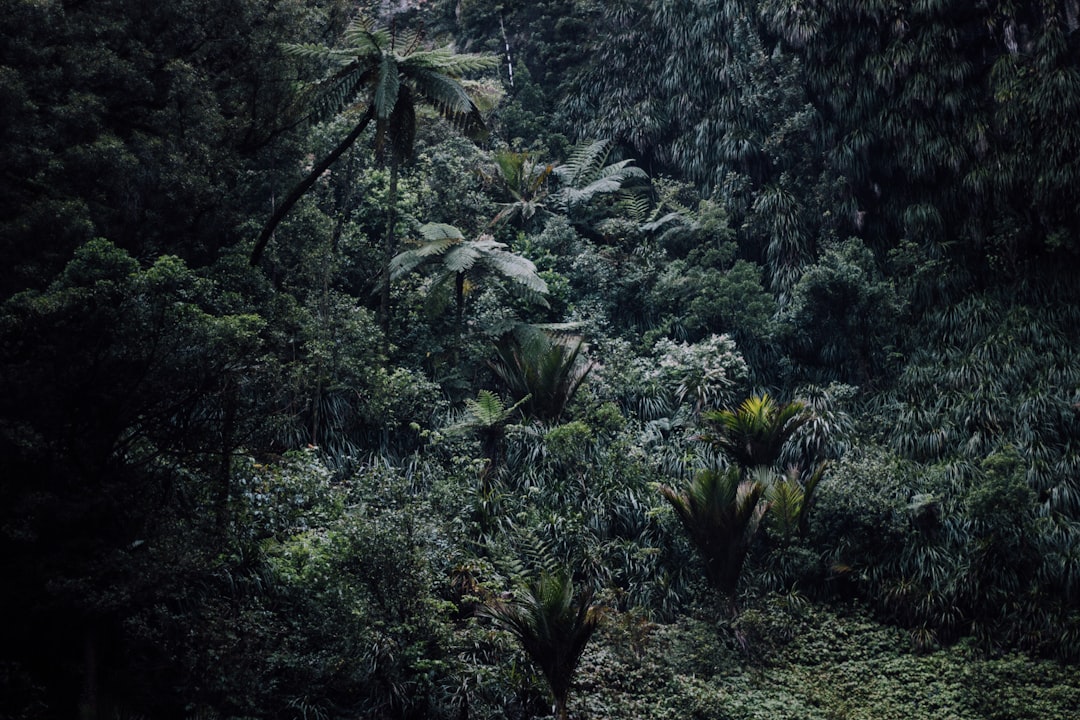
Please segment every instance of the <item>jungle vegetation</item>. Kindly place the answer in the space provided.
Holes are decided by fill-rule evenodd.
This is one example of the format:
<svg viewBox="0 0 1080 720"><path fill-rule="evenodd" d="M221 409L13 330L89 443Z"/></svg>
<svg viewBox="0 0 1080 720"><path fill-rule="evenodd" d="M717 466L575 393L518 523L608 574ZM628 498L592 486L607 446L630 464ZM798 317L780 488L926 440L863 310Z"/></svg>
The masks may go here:
<svg viewBox="0 0 1080 720"><path fill-rule="evenodd" d="M0 0L0 555L3 559L0 718L113 719L717 718L1065 718L1080 703L1080 140L1080 1L586 0L388 2L329 0Z"/></svg>

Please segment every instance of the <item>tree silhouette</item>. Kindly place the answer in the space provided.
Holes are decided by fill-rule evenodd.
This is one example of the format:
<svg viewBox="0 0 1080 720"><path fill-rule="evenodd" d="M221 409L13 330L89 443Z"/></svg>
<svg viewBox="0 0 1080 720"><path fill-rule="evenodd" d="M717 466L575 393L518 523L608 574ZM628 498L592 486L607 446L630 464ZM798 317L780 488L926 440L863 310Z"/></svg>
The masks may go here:
<svg viewBox="0 0 1080 720"><path fill-rule="evenodd" d="M251 264L257 264L277 225L323 173L362 135L371 122L375 121L375 147L377 152L387 151L390 174L386 206L386 229L383 240L384 266L381 287L381 322L385 331L388 326L389 287L389 262L393 253L399 163L411 155L415 135L417 106L425 103L467 135L477 135L485 129L479 109L460 81L464 74L495 67L499 58L490 55L457 54L450 47L425 50L420 32L375 27L371 18L359 17L350 23L344 34L345 47L332 48L316 44L286 44L283 49L290 55L329 64L334 68L325 78L310 87L310 119L320 121L363 105L367 107L346 137L297 184L263 227L251 255Z"/></svg>
<svg viewBox="0 0 1080 720"><path fill-rule="evenodd" d="M600 607L591 604L592 594L588 589L576 596L570 574L564 572L544 573L515 598L507 600L492 599L480 612L513 634L547 681L555 703L555 718L565 720L569 717L567 704L573 676L581 656L601 617Z"/></svg>

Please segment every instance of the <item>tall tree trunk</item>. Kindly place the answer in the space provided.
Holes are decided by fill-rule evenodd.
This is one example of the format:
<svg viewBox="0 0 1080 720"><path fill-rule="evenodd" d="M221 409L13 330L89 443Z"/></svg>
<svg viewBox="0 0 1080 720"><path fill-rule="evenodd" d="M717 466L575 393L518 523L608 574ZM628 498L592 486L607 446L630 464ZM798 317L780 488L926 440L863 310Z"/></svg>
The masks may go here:
<svg viewBox="0 0 1080 720"><path fill-rule="evenodd" d="M83 638L83 685L79 705L79 714L80 720L98 720L99 716L98 681L98 659L97 638L95 629L92 624L85 628Z"/></svg>
<svg viewBox="0 0 1080 720"><path fill-rule="evenodd" d="M384 351L389 342L390 320L390 265L393 255L395 244L396 206L399 161L393 152L391 152L389 186L387 196L387 206L386 210L387 220L384 234L380 310L380 325L384 335Z"/></svg>
<svg viewBox="0 0 1080 720"><path fill-rule="evenodd" d="M372 105L354 128L323 160L319 162L305 178L297 185L293 189L276 210L261 231L251 255L250 262L252 266L257 265L270 238L277 226L294 205L314 184L323 173L347 150L353 145L369 124L374 115L374 109Z"/></svg>
<svg viewBox="0 0 1080 720"><path fill-rule="evenodd" d="M227 533L230 519L230 509L232 485L231 465L233 457L238 398L238 390L235 378L226 376L225 385L222 391L224 404L222 421L219 474L215 512L216 529L222 537Z"/></svg>
<svg viewBox="0 0 1080 720"><path fill-rule="evenodd" d="M465 272L457 272L455 279L455 298L456 302L455 315L454 345L452 357L454 366L458 367L461 345L461 340L463 332L464 300Z"/></svg>
<svg viewBox="0 0 1080 720"><path fill-rule="evenodd" d="M556 720L567 720L569 719L567 698L563 697L555 697L555 714Z"/></svg>

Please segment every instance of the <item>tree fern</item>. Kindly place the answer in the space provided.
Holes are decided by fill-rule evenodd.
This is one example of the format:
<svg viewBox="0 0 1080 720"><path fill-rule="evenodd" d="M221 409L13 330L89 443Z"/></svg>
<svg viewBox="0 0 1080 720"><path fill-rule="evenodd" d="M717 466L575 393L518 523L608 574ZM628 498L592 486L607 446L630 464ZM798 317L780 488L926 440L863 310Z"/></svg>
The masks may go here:
<svg viewBox="0 0 1080 720"><path fill-rule="evenodd" d="M333 48L304 44L284 45L285 52L303 59L326 62L339 67L310 88L312 97L306 101L312 109L311 120L323 120L356 105L365 105L367 109L345 138L289 193L264 226L252 250L251 263L256 265L276 226L322 174L357 141L370 122L375 120L375 147L392 149L388 228L388 237L384 239L384 268L382 310L385 327L389 287L389 263L393 254L392 222L397 162L411 154L415 132L415 104L426 102L458 129L468 134L477 134L484 128L479 109L465 91L460 81L463 74L497 67L499 60L496 56L478 55L458 56L446 49L431 51L420 48L420 34L375 28L370 18L358 17L352 21L343 36L346 47Z"/></svg>
<svg viewBox="0 0 1080 720"><path fill-rule="evenodd" d="M439 223L428 223L419 228L425 243L397 254L389 263L390 278L396 281L423 266L439 262L428 297L433 299L438 297L441 290L453 287L459 330L463 320L466 297L465 282L467 277L476 278L482 274L491 275L507 280L514 291L532 301L546 305L547 285L531 261L507 250L506 244L495 241L491 235L481 235L474 240L466 240L460 230L450 225Z"/></svg>

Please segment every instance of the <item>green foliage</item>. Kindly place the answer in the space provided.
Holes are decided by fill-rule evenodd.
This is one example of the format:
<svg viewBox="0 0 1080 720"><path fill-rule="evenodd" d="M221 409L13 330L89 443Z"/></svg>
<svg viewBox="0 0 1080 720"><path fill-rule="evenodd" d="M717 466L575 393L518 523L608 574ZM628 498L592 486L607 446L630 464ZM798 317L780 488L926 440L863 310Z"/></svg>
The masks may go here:
<svg viewBox="0 0 1080 720"><path fill-rule="evenodd" d="M468 433L473 432L479 436L483 453L493 465L503 454L502 443L508 423L520 406L527 402L528 396L524 397L509 407L493 392L486 390L480 390L475 399L469 399L465 401L466 417L459 422L445 429L446 434Z"/></svg>
<svg viewBox="0 0 1080 720"><path fill-rule="evenodd" d="M616 192L634 179L647 179L646 172L632 165L633 160L628 159L606 164L613 145L610 140L584 141L573 149L566 162L553 168L552 173L559 182L559 187L552 195L550 201L553 207L573 217L575 211L591 203L597 196Z"/></svg>
<svg viewBox="0 0 1080 720"><path fill-rule="evenodd" d="M685 404L691 407L695 413L724 404L730 400L747 377L747 368L739 355L735 344L729 337L714 335L697 343L691 344L660 340L653 346L653 356L657 359L651 374L653 379L674 395L675 402L680 405Z"/></svg>
<svg viewBox="0 0 1080 720"><path fill-rule="evenodd" d="M796 535L807 536L809 529L809 512L815 500L815 493L828 467L828 463L822 463L802 481L797 468L792 468L783 476L775 476L765 482L765 497L769 506L767 517L767 525L779 538L784 545L790 544Z"/></svg>
<svg viewBox="0 0 1080 720"><path fill-rule="evenodd" d="M0 242L10 269L0 282L0 526L12 618L0 633L1 716L523 718L547 715L543 683L589 717L1064 717L1077 702L1069 667L1038 664L1015 650L1072 663L1080 656L1080 372L1075 283L1076 3L704 1L343 3L333 0L48 3L0 0ZM554 618L539 665L475 610L485 605L534 629ZM249 267L244 240L276 231L265 273ZM478 130L481 118L502 138L482 150L450 129ZM469 81L467 75L504 67L502 89ZM717 591L742 607L738 618L717 611ZM595 629L600 603L613 621ZM420 227L419 244L397 245Z"/></svg>
<svg viewBox="0 0 1080 720"><path fill-rule="evenodd" d="M778 406L767 394L747 398L736 410L727 409L708 411L703 417L717 429L708 438L728 453L743 470L774 466L780 457L784 446L797 429L810 420L810 415L803 404L795 401Z"/></svg>
<svg viewBox="0 0 1080 720"><path fill-rule="evenodd" d="M513 201L502 204L502 208L492 220L495 225L514 221L520 227L527 227L531 220L539 214L546 212L545 202L549 194L548 182L554 168L553 164L540 164L533 160L528 152L518 152L507 150L500 150L493 154L495 171L494 176L502 187L511 197Z"/></svg>
<svg viewBox="0 0 1080 720"><path fill-rule="evenodd" d="M255 467L247 496L254 526L265 533L259 545L279 589L272 610L284 619L291 647L285 652L275 652L263 660L263 672L277 676L281 684L334 715L353 709L399 717L421 712L443 717L454 711L447 699L451 684L449 607L434 596L435 571L424 548L436 541L435 526L426 520L422 505L413 504L403 477L375 467L361 469L342 484L311 453L288 456L279 464Z"/></svg>
<svg viewBox="0 0 1080 720"><path fill-rule="evenodd" d="M575 593L573 584L568 574L560 572L552 574L543 574L532 582L514 599L509 601L493 599L483 609L483 614L511 633L520 643L530 658L540 669L555 701L555 715L558 720L565 720L569 717L567 706L570 689L578 662L601 618L601 608L591 604L591 592Z"/></svg>
<svg viewBox="0 0 1080 720"><path fill-rule="evenodd" d="M548 290L546 283L537 273L535 265L526 258L508 251L505 244L497 242L491 235L482 235L475 240L466 240L458 229L447 224L429 223L421 226L420 231L426 242L418 247L407 250L394 257L390 264L391 280L397 280L432 260L439 259L443 271L434 276L428 297L436 298L453 282L459 325L463 314L467 283L474 284L483 271L506 278L520 294L543 303Z"/></svg>
<svg viewBox="0 0 1080 720"><path fill-rule="evenodd" d="M275 228L295 204L314 184L360 137L370 122L375 122L374 144L378 153L389 147L391 179L387 205L389 213L385 255L387 264L391 256L398 164L412 155L416 132L416 107L423 102L433 108L454 127L468 134L479 135L484 127L479 108L460 81L464 74L490 68L497 62L496 58L484 55L458 55L449 47L431 50L422 48L422 35L414 31L404 31L399 38L397 28L377 28L370 18L359 14L342 34L346 46L334 48L309 44L287 44L283 46L286 53L305 60L315 60L331 66L329 73L309 89L310 97L302 104L309 109L305 119L318 122L349 111L361 101L368 106L348 134L308 172L286 197L264 226L253 248L251 262L257 264ZM383 313L387 312L386 286L389 282L388 274L384 284Z"/></svg>
<svg viewBox="0 0 1080 720"><path fill-rule="evenodd" d="M963 646L923 656L907 652L904 634L845 608L833 611L811 606L792 611L779 599L744 609L736 625L750 645L749 659L732 640L731 629L688 617L667 625L642 623L633 616L610 616L581 661L579 680L581 705L591 718L641 717L674 718L690 716L758 720L805 720L824 717L878 718L925 718L954 717L966 720L1020 718L1067 717L1079 691L1070 668L1052 662L1035 661L1016 655L982 658Z"/></svg>
<svg viewBox="0 0 1080 720"><path fill-rule="evenodd" d="M284 64L275 47L285 32L304 38L321 26L332 23L341 6L335 0L316 5L288 0L267 8L254 3L180 2L149 9L131 0L107 0L88 7L6 0L0 10L4 58L0 78L0 162L8 171L0 181L0 245L10 267L0 282L0 298L29 287L43 289L67 263L78 245L100 236L142 259L170 253L199 266L239 239L252 207L268 199L264 183L274 155L290 155L296 150L279 135L280 123L289 103Z"/></svg>
<svg viewBox="0 0 1080 720"><path fill-rule="evenodd" d="M756 480L742 480L738 469L725 471L706 470L697 474L689 486L679 491L665 485L660 486L660 492L671 505L686 532L704 560L707 578L714 588L727 598L734 609L737 588L743 565L752 540L766 511L766 503L762 502L766 487Z"/></svg>
<svg viewBox="0 0 1080 720"><path fill-rule="evenodd" d="M1059 115L1075 102L1075 75L1061 64L1068 54L1064 28L1075 27L1075 11L1064 2L1044 7L1036 3L978 7L949 3L914 4L901 8L882 3L870 6L851 2L815 7L796 14L782 1L761 3L762 21L803 59L805 83L833 127L826 151L830 164L849 181L842 192L856 227L888 246L903 238L926 244L992 272L1019 273L1025 260L1061 252L1063 239L1056 230L1077 208L1057 195L1071 174L1064 159L1076 140L1072 131L1050 142L1035 129L1064 121Z"/></svg>
<svg viewBox="0 0 1080 720"><path fill-rule="evenodd" d="M516 400L528 397L524 404L525 412L530 416L540 420L557 420L561 415L592 369L594 363L578 360L585 346L584 340L579 338L567 340L551 336L537 329L522 328L504 337L496 346L499 360L492 364L492 368Z"/></svg>
<svg viewBox="0 0 1080 720"><path fill-rule="evenodd" d="M775 306L774 301L762 285L762 272L760 267L744 260L737 260L728 270L695 266L686 261L676 260L667 265L657 278L648 295L649 304L659 316L658 328L649 335L663 333L693 340L699 339L709 332L721 331L742 338L752 339L767 336Z"/></svg>
<svg viewBox="0 0 1080 720"><path fill-rule="evenodd" d="M791 301L779 315L792 354L800 371L809 374L811 378L868 385L888 376L900 329L896 319L903 316L903 307L891 283L881 276L871 252L857 239L850 239L843 244L826 249L817 263L807 268L793 288Z"/></svg>

